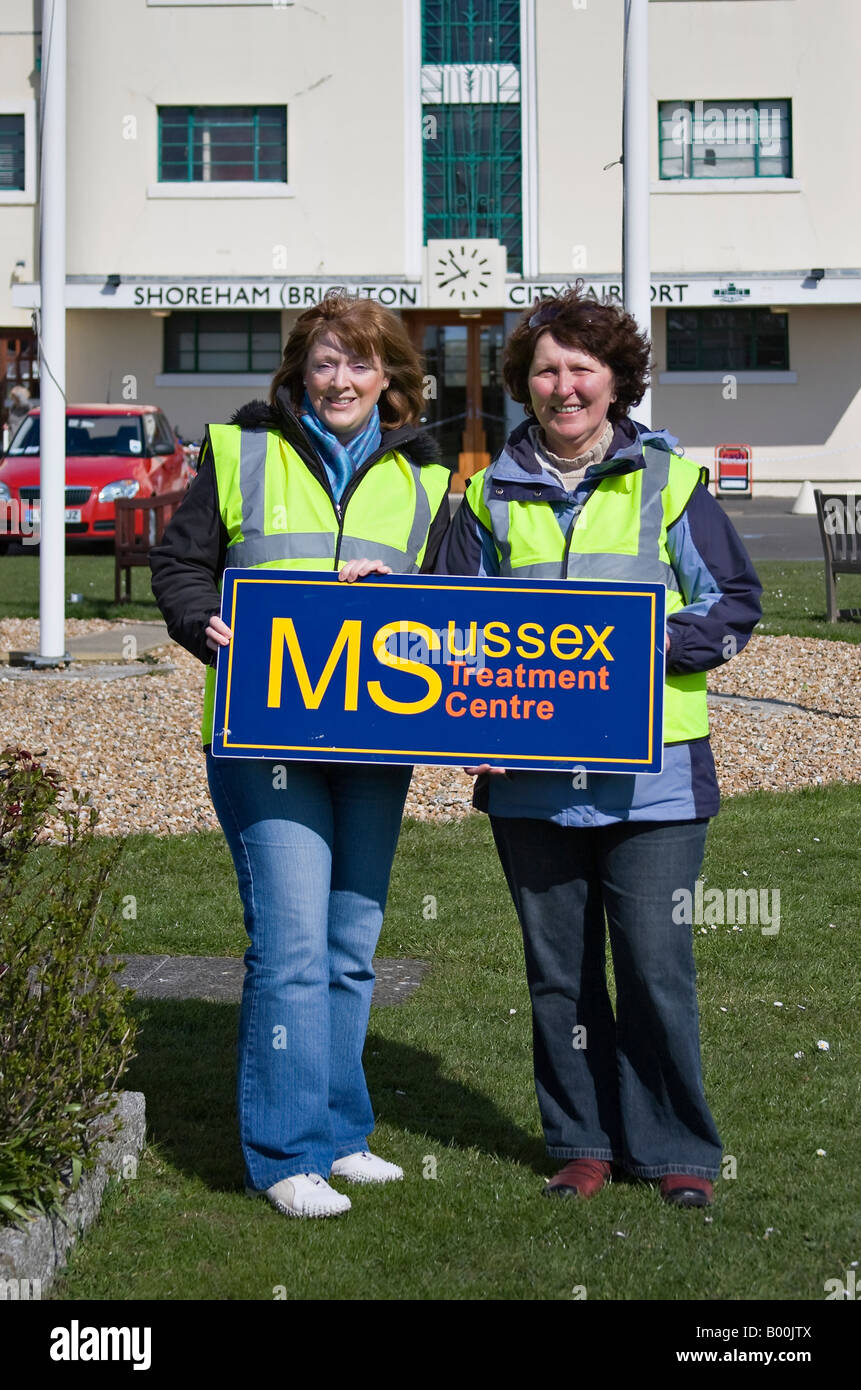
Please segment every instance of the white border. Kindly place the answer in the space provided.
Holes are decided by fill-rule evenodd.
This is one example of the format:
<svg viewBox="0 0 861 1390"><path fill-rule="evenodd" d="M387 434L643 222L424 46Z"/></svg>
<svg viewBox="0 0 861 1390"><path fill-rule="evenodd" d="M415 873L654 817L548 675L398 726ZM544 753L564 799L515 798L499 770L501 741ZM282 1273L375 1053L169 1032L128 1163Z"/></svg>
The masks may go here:
<svg viewBox="0 0 861 1390"><path fill-rule="evenodd" d="M663 385L719 385L724 383L727 377L731 377L737 384L760 385L781 385L796 384L798 380L797 372L789 370L735 370L729 367L718 371L666 371L658 374L658 384Z"/></svg>
<svg viewBox="0 0 861 1390"><path fill-rule="evenodd" d="M421 279L423 274L423 246L424 242L423 199L422 99L421 90L421 0L402 0L403 18L404 145L404 276Z"/></svg>
<svg viewBox="0 0 861 1390"><path fill-rule="evenodd" d="M146 191L147 199L253 199L291 198L296 196L293 187L286 183L270 182L220 181L206 182L190 181L186 182L161 182L148 185Z"/></svg>
<svg viewBox="0 0 861 1390"><path fill-rule="evenodd" d="M793 193L802 191L802 184L795 178L767 177L765 178L689 179L665 179L650 183L650 192L654 194L685 194L704 193L708 194L731 193Z"/></svg>
<svg viewBox="0 0 861 1390"><path fill-rule="evenodd" d="M536 30L535 0L521 0L521 143L522 165L522 215L523 279L533 278L539 274L537 86L536 55L537 39Z"/></svg>
<svg viewBox="0 0 861 1390"><path fill-rule="evenodd" d="M177 387L268 386L271 382L271 374L263 375L251 373L190 373L157 373L154 379L156 387Z"/></svg>
<svg viewBox="0 0 861 1390"><path fill-rule="evenodd" d="M24 189L17 189L0 191L0 205L34 205L37 200L37 163L36 104L34 99L25 99L18 101L0 101L0 115L24 115L25 162L24 166L25 184Z"/></svg>
<svg viewBox="0 0 861 1390"><path fill-rule="evenodd" d="M217 6L252 7L266 8L276 10L295 7L296 0L272 0L146 0L147 7L171 7L169 8L204 6L212 7Z"/></svg>

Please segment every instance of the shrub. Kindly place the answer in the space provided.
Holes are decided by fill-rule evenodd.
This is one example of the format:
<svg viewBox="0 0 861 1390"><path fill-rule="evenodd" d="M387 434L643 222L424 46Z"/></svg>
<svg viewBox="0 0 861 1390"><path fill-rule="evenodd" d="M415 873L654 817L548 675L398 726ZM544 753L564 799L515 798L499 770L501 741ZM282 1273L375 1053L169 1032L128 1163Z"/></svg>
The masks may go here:
<svg viewBox="0 0 861 1390"><path fill-rule="evenodd" d="M0 1220L18 1222L33 1209L60 1212L62 1195L94 1161L92 1121L113 1109L115 1088L133 1054L134 1028L125 1015L126 992L117 985L108 952L112 922L117 920L118 893L107 890L108 879L122 849L122 842L94 835L99 814L79 790L67 793L58 774L21 748L0 750Z"/></svg>

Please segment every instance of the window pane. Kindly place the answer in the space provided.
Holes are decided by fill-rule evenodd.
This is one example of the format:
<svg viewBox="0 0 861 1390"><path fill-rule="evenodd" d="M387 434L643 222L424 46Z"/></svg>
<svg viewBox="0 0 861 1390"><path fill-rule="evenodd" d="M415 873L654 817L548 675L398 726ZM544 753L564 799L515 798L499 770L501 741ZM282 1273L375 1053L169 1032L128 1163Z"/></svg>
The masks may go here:
<svg viewBox="0 0 861 1390"><path fill-rule="evenodd" d="M255 331L251 333L251 370L263 372L275 371L280 364L281 354L280 329L277 325L273 328Z"/></svg>
<svg viewBox="0 0 861 1390"><path fill-rule="evenodd" d="M281 107L160 108L160 178L166 181L224 182L235 181L286 181L286 109Z"/></svg>
<svg viewBox="0 0 861 1390"><path fill-rule="evenodd" d="M195 355L195 325L196 315L187 311L173 314L164 321L164 370L168 372L183 372L194 371L196 366Z"/></svg>
<svg viewBox="0 0 861 1390"><path fill-rule="evenodd" d="M160 178L164 181L185 181L189 179L189 149L188 136L190 108L183 107L161 109L159 113L160 133Z"/></svg>
<svg viewBox="0 0 861 1390"><path fill-rule="evenodd" d="M668 370L694 370L698 365L697 329L698 325L697 315L695 311L676 310L667 312L667 360Z"/></svg>
<svg viewBox="0 0 861 1390"><path fill-rule="evenodd" d="M755 323L756 367L761 370L785 370L789 367L788 346L788 316L783 313L773 313L768 309L754 310Z"/></svg>
<svg viewBox="0 0 861 1390"><path fill-rule="evenodd" d="M0 115L0 191L24 190L25 185L25 151L24 136L25 124L23 114Z"/></svg>
<svg viewBox="0 0 861 1390"><path fill-rule="evenodd" d="M465 4L463 0L423 0L422 9L423 50L422 63L429 64L471 63L520 63L520 0L472 0Z"/></svg>

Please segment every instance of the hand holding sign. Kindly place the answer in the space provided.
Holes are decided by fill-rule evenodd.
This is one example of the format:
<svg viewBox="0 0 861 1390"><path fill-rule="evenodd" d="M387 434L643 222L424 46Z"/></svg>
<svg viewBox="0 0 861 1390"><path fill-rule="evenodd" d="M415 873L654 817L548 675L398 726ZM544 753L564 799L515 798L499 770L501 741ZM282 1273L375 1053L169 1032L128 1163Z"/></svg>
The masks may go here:
<svg viewBox="0 0 861 1390"><path fill-rule="evenodd" d="M217 651L221 648L228 645L232 637L232 631L216 613L210 619L206 629L207 646L213 651Z"/></svg>

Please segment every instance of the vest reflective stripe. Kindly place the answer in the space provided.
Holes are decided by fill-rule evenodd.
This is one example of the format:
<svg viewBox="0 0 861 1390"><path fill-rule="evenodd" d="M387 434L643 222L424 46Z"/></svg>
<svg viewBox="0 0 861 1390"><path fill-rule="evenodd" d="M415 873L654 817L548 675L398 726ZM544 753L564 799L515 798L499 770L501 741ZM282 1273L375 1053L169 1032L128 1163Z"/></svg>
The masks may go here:
<svg viewBox="0 0 861 1390"><path fill-rule="evenodd" d="M667 589L667 617L685 605L666 547L666 530L681 514L699 480L699 467L692 462L645 444L646 468L622 475L610 475L589 495L574 525L564 578L583 580L595 579L663 583ZM549 502L506 501L490 467L467 490L466 503L491 532L499 557L500 575L521 579L561 579L566 539ZM664 742L677 742L707 736L706 673L666 676L664 704ZM533 555L558 552L556 559L532 560ZM587 539L599 549L577 549L578 538L583 546ZM610 550L618 529L621 550Z"/></svg>
<svg viewBox="0 0 861 1390"><path fill-rule="evenodd" d="M242 430L237 426L208 426L221 516L227 531L226 567L267 567L307 570L333 570L340 528L339 559L379 558L397 573L419 573L424 557L432 518L448 491L450 471L441 464L420 465L394 450L384 455L360 478L342 510L341 526L328 491L279 432ZM211 742L215 684L215 669L207 668L202 731L204 742ZM300 529L282 529L290 521Z"/></svg>
<svg viewBox="0 0 861 1390"><path fill-rule="evenodd" d="M266 474L265 467L269 437L267 432L240 431L239 485L241 498L243 536L257 533L262 536L266 534L265 487ZM247 565L248 561L236 561Z"/></svg>
<svg viewBox="0 0 861 1390"><path fill-rule="evenodd" d="M333 563L335 552L335 538L334 534L293 532L260 536L248 541L238 542L227 549L227 563L229 567L251 567L275 564L282 561L326 559Z"/></svg>

